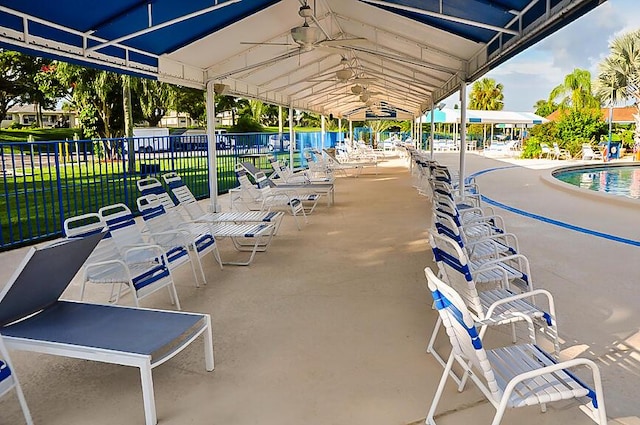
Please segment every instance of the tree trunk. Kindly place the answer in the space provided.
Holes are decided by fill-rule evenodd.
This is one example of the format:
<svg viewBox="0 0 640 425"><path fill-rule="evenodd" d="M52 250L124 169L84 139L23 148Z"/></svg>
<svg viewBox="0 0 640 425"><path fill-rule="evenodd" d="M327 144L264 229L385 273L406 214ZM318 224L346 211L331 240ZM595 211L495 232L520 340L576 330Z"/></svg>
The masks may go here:
<svg viewBox="0 0 640 425"><path fill-rule="evenodd" d="M122 75L123 99L124 123L124 137L126 138L128 157L128 169L130 173L135 171L135 157L133 137L133 116L131 96L131 81L130 76L126 75Z"/></svg>

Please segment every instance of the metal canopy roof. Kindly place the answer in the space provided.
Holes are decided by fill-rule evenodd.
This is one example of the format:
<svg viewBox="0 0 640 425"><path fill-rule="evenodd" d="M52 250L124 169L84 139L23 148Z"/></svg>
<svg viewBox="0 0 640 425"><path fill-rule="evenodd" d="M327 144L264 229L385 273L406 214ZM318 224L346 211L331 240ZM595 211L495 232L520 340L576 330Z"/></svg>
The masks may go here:
<svg viewBox="0 0 640 425"><path fill-rule="evenodd" d="M42 1L0 0L0 46L95 67L140 75L182 85L203 88L211 80L227 86L228 94L263 100L267 102L340 117L385 116L418 116L436 102L457 91L463 81L473 81L491 69L607 0L221 0L114 0L88 3L80 0ZM311 29L298 36L298 43L293 41L292 29L304 25L305 17ZM366 88L366 96L352 94L354 85ZM336 70L348 69L344 76L352 75L344 81L337 78Z"/></svg>

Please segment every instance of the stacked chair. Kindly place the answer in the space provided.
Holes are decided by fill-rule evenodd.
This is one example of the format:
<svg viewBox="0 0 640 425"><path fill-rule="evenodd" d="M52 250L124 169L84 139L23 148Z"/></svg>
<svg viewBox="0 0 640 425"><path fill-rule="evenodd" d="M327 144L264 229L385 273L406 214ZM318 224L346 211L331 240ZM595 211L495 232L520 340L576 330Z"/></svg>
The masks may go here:
<svg viewBox="0 0 640 425"><path fill-rule="evenodd" d="M475 181L466 181L461 191L455 183L455 178L447 168L431 160L418 150L408 149L412 161L411 170L416 188L431 201L433 217L428 236L436 266L435 271L428 267L424 271L439 315L426 349L445 368L426 419L427 424L435 424L434 417L447 379L451 378L462 392L469 378L473 381L496 410L492 424L500 423L506 409L539 404L544 413L548 402L570 399L582 401L581 409L598 424L607 424L598 367L591 361L581 358L559 363L560 348L554 299L551 293L543 289L535 288L527 258L519 252L517 236L507 231L502 218L483 206L478 186ZM513 345L489 350L484 349L483 339L488 329L505 325L510 326ZM449 358L442 357L435 349L436 338L441 327L445 328L451 345ZM590 369L595 391L581 381L569 368L584 366ZM546 352L538 343L542 336L551 350ZM454 362L462 368L462 376L453 372ZM519 338L518 331L524 327L527 333ZM523 339L528 342L515 345Z"/></svg>

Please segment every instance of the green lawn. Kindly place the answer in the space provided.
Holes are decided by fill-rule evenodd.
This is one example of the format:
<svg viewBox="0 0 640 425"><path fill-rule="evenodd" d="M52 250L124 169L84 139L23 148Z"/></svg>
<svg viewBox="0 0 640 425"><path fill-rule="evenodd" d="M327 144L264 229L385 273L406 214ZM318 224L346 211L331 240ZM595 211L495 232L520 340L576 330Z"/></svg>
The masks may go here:
<svg viewBox="0 0 640 425"><path fill-rule="evenodd" d="M77 128L76 129L62 128L25 128L21 129L0 129L0 142L8 142L12 143L19 142L26 142L31 134L35 141L48 141L73 140L74 133L78 134L78 138L82 136L81 130Z"/></svg>

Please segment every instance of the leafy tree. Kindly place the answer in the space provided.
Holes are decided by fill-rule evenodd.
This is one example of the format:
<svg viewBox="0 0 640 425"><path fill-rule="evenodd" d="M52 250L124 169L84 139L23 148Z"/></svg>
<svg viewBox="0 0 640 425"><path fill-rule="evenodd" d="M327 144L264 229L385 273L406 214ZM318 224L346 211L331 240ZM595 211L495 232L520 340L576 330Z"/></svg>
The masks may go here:
<svg viewBox="0 0 640 425"><path fill-rule="evenodd" d="M575 69L572 73L566 75L563 83L555 87L551 92L549 96L548 102L552 103L560 98L560 108L564 109L569 108L573 109L592 108L600 108L600 101L592 93L591 75L588 70L580 69Z"/></svg>
<svg viewBox="0 0 640 425"><path fill-rule="evenodd" d="M607 123L603 120L599 109L573 109L563 116L561 120L557 122L557 129L561 147L567 149L574 155L581 151L581 145L584 143L590 143L593 141L599 141L602 136L608 134L608 128Z"/></svg>
<svg viewBox="0 0 640 425"><path fill-rule="evenodd" d="M253 117L249 115L242 115L238 120L235 126L231 127L231 131L236 133L251 132L259 132L263 130L263 128L261 124L253 119Z"/></svg>
<svg viewBox="0 0 640 425"><path fill-rule="evenodd" d="M244 108L248 106L248 101L244 99L237 98L233 96L220 95L216 95L215 98L216 108L216 113L224 112L228 111L231 112L232 118L232 125L236 125L236 118L239 110Z"/></svg>
<svg viewBox="0 0 640 425"><path fill-rule="evenodd" d="M138 98L143 117L148 122L151 127L156 127L161 120L166 114L168 110L173 109L175 104L176 92L171 85L153 80L142 78L134 78L132 81L132 88Z"/></svg>
<svg viewBox="0 0 640 425"><path fill-rule="evenodd" d="M206 119L205 115L206 109L206 101L205 92L202 90L186 87L175 86L174 88L175 92L175 110L180 113L181 112L187 113L192 119L202 124Z"/></svg>
<svg viewBox="0 0 640 425"><path fill-rule="evenodd" d="M636 121L634 137L636 148L640 150L640 29L623 35L615 39L610 46L610 55L599 64L599 72L596 82L596 94L604 104L613 105L625 100L633 100L636 111L634 115Z"/></svg>
<svg viewBox="0 0 640 425"><path fill-rule="evenodd" d="M558 104L552 101L542 99L537 101L534 106L535 110L535 114L540 115L538 116L546 117L550 115L559 108Z"/></svg>
<svg viewBox="0 0 640 425"><path fill-rule="evenodd" d="M503 85L490 78L483 78L473 83L469 97L469 108L475 110L502 110L504 106L504 102Z"/></svg>
<svg viewBox="0 0 640 425"><path fill-rule="evenodd" d="M36 75L42 71L46 72L51 61L50 60L26 55L16 52L0 49L0 116L4 117L7 113L8 109L17 104L22 103L33 103L37 105L37 113L38 125L41 125L41 108L51 106L54 102L45 95L40 89Z"/></svg>

